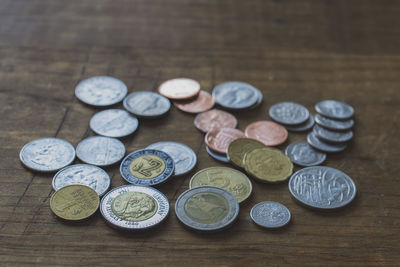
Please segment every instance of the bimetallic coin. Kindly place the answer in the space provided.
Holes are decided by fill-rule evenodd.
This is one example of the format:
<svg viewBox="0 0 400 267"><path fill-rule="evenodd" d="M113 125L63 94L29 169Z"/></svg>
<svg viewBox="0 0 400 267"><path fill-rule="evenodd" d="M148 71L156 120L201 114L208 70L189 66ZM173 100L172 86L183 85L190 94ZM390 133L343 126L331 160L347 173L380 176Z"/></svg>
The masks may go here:
<svg viewBox="0 0 400 267"><path fill-rule="evenodd" d="M215 102L213 98L208 92L201 90L197 97L193 99L185 101L177 101L173 102L174 106L182 111L189 113L197 113L204 112L210 109L214 106Z"/></svg>
<svg viewBox="0 0 400 267"><path fill-rule="evenodd" d="M217 160L222 162L229 163L229 160L225 154L221 154L214 152L207 146L206 145L206 150L209 155L213 158Z"/></svg>
<svg viewBox="0 0 400 267"><path fill-rule="evenodd" d="M261 142L267 146L276 146L281 144L285 142L288 136L287 130L282 126L274 122L270 121L258 121L248 125L245 130L245 136L249 138L255 139Z"/></svg>
<svg viewBox="0 0 400 267"><path fill-rule="evenodd" d="M32 141L28 143L21 149L20 154L20 159L23 164L28 168L36 171L47 172L53 172L58 170L70 164L74 161L75 157L75 148L68 142L62 139L56 138L41 138Z"/></svg>
<svg viewBox="0 0 400 267"><path fill-rule="evenodd" d="M318 138L315 134L316 133L310 132L307 137L307 141L312 147L324 152L331 153L339 152L344 150L347 146L345 143L341 144L333 144L327 143Z"/></svg>
<svg viewBox="0 0 400 267"><path fill-rule="evenodd" d="M85 219L93 215L97 210L99 206L100 201L99 196L96 191L89 187L84 185L69 185L60 189L53 194L50 200L50 207L53 213L60 218L65 219L63 220L77 221Z"/></svg>
<svg viewBox="0 0 400 267"><path fill-rule="evenodd" d="M165 97L159 94L153 92L147 91L140 91L131 93L124 99L123 104L126 110L132 113L141 118L156 118L164 115L170 110L171 104L169 100Z"/></svg>
<svg viewBox="0 0 400 267"><path fill-rule="evenodd" d="M75 165L67 166L56 173L53 179L52 184L54 190L57 191L62 188L69 185L76 184L85 185L90 187L97 192L98 195L101 196L107 191L110 185L110 178L108 174L102 169L98 167L92 165L84 164L77 164Z"/></svg>
<svg viewBox="0 0 400 267"><path fill-rule="evenodd" d="M265 228L274 229L282 227L286 225L290 222L291 216L289 209L285 206L279 203L271 201L267 201L256 204L250 211L250 216L255 223L260 226Z"/></svg>
<svg viewBox="0 0 400 267"><path fill-rule="evenodd" d="M322 164L325 160L326 158L326 154L322 152L316 150L311 147L307 142L303 141L299 142L293 143L286 148L285 153L290 159L294 164L305 167L318 165Z"/></svg>
<svg viewBox="0 0 400 267"><path fill-rule="evenodd" d="M227 154L228 157L231 162L235 165L241 168L245 167L243 161L246 154L247 153L257 148L262 148L266 146L262 143L256 140L248 138L240 138L231 142L228 147Z"/></svg>
<svg viewBox="0 0 400 267"><path fill-rule="evenodd" d="M159 191L153 188L140 186L127 185L125 186L117 187L106 194L102 199L100 206L100 211L104 218L110 225L119 229L128 230L144 230L156 226L166 219L169 212L170 206L167 197Z"/></svg>
<svg viewBox="0 0 400 267"><path fill-rule="evenodd" d="M256 104L259 99L258 89L249 84L242 82L238 82L234 81L232 82L228 82L222 83L216 86L213 90L212 95L218 104L223 107L230 109L237 109L235 110L249 108Z"/></svg>
<svg viewBox="0 0 400 267"><path fill-rule="evenodd" d="M215 109L208 111L198 114L195 118L194 123L196 128L205 133L206 133L212 129L217 128L221 129L222 128L236 128L237 124L237 120L236 117L229 113L221 110Z"/></svg>
<svg viewBox="0 0 400 267"><path fill-rule="evenodd" d="M307 121L310 115L308 109L303 106L299 104L291 102L281 102L270 107L269 112L269 116L274 120L280 123L287 125L297 125L303 123Z"/></svg>
<svg viewBox="0 0 400 267"><path fill-rule="evenodd" d="M138 127L139 122L136 118L124 110L120 109L108 109L94 114L90 121L90 128L97 134L109 137L116 137L114 138L124 137L131 134L135 132Z"/></svg>
<svg viewBox="0 0 400 267"><path fill-rule="evenodd" d="M324 141L332 143L342 143L350 141L353 137L353 131L350 130L341 132L328 130L318 125L314 125L313 131L317 137Z"/></svg>
<svg viewBox="0 0 400 267"><path fill-rule="evenodd" d="M241 131L237 129L229 128L223 128L221 129L215 128L211 130L205 135L205 142L208 147L212 150L218 153L226 154L229 145L232 141L236 139L245 137L244 133Z"/></svg>
<svg viewBox="0 0 400 267"><path fill-rule="evenodd" d="M175 100L182 100L192 98L199 94L200 90L200 84L196 81L191 79L185 78L177 78L169 80L168 80L164 82L159 86L158 90L160 94L170 99Z"/></svg>
<svg viewBox="0 0 400 267"><path fill-rule="evenodd" d="M200 186L183 192L178 198L175 204L175 212L178 219L185 225L190 228L198 231L211 232L219 231L227 228L235 221L238 216L239 210L239 205L235 196L226 190L217 187L209 186Z"/></svg>
<svg viewBox="0 0 400 267"><path fill-rule="evenodd" d="M356 196L356 187L352 179L347 175L339 170L333 168L321 166L314 166L301 169L292 175L288 184L290 192L295 199L309 207L327 210L339 208L343 207L350 203Z"/></svg>
<svg viewBox="0 0 400 267"><path fill-rule="evenodd" d="M354 108L349 105L345 103L339 101L333 100L325 100L320 102L315 105L315 110L320 114L326 117L334 119L347 119L351 118L354 114Z"/></svg>
<svg viewBox="0 0 400 267"><path fill-rule="evenodd" d="M299 132L310 130L314 125L315 123L314 117L311 115L310 115L307 121L301 124L297 125L290 126L286 125L285 126L285 127L288 131Z"/></svg>
<svg viewBox="0 0 400 267"><path fill-rule="evenodd" d="M340 131L343 130L347 130L351 129L354 125L354 120L351 120L353 119L343 121L338 120L330 119L319 114L318 114L316 115L315 116L315 120L317 124L328 129Z"/></svg>
<svg viewBox="0 0 400 267"><path fill-rule="evenodd" d="M94 136L83 139L78 145L76 149L76 153L78 158L82 161L86 163L98 166L106 166L114 164L118 162L122 159L126 152L125 147L123 143L117 139L108 137L98 136Z"/></svg>

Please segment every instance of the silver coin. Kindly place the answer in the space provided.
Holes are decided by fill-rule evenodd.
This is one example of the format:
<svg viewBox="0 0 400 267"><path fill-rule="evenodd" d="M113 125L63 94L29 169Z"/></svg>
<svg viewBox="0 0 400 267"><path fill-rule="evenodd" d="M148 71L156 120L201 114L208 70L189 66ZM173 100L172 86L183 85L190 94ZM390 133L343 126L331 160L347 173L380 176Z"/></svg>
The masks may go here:
<svg viewBox="0 0 400 267"><path fill-rule="evenodd" d="M282 124L287 125L298 125L307 121L310 115L308 109L301 105L296 103L290 102L281 102L270 107L269 112L269 116L274 120Z"/></svg>
<svg viewBox="0 0 400 267"><path fill-rule="evenodd" d="M190 228L198 231L213 232L222 230L228 227L235 221L238 216L239 210L239 205L235 196L226 190L217 187L209 186L200 186L183 192L178 198L175 204L175 212L178 219L185 225Z"/></svg>
<svg viewBox="0 0 400 267"><path fill-rule="evenodd" d="M139 124L138 119L128 113L124 110L120 109L108 109L97 113L91 118L90 123L90 128L97 134L109 137L123 137L131 134L135 132Z"/></svg>
<svg viewBox="0 0 400 267"><path fill-rule="evenodd" d="M301 124L297 125L290 126L286 125L284 125L287 130L289 131L296 132L300 132L310 130L314 125L315 123L314 118L310 113L310 115L307 121Z"/></svg>
<svg viewBox="0 0 400 267"><path fill-rule="evenodd" d="M293 143L286 148L285 153L291 160L293 163L304 167L320 165L324 162L326 158L326 154L322 152L320 152L312 148L307 142L303 141L299 142Z"/></svg>
<svg viewBox="0 0 400 267"><path fill-rule="evenodd" d="M96 76L80 81L75 89L75 94L78 99L87 104L97 106L106 106L115 104L121 101L126 95L128 90L126 85L120 80L112 77L106 76Z"/></svg>
<svg viewBox="0 0 400 267"><path fill-rule="evenodd" d="M233 82L228 82L222 83L218 85L213 89L212 94L213 97L220 106L230 109L242 109L249 108L256 104L259 100L260 96L258 92L258 89L246 83L242 82L231 81Z"/></svg>
<svg viewBox="0 0 400 267"><path fill-rule="evenodd" d="M290 222L291 216L289 209L285 206L279 203L271 201L266 201L257 204L251 209L250 214L251 219L259 226L267 228L274 229L282 227L286 225Z"/></svg>
<svg viewBox="0 0 400 267"><path fill-rule="evenodd" d="M347 130L351 129L354 125L354 120L352 119L343 121L338 120L330 119L319 114L315 115L315 120L317 124L328 129L340 131L343 130Z"/></svg>
<svg viewBox="0 0 400 267"><path fill-rule="evenodd" d="M263 100L263 96L262 92L258 89L256 88L257 93L258 97L257 95L257 101L254 105L249 108L250 109L254 109L258 107L262 104Z"/></svg>
<svg viewBox="0 0 400 267"><path fill-rule="evenodd" d="M70 164L74 161L75 157L75 148L68 142L62 139L56 138L41 138L32 141L24 145L20 152L20 159L23 164L27 167L31 169L36 171L47 172L52 172L57 171L62 168Z"/></svg>
<svg viewBox="0 0 400 267"><path fill-rule="evenodd" d="M78 145L76 149L76 153L78 158L82 161L86 163L98 166L106 166L114 164L120 161L124 156L126 151L123 143L117 139L108 137L100 136L93 136L82 140Z"/></svg>
<svg viewBox="0 0 400 267"><path fill-rule="evenodd" d="M352 179L347 175L341 171L333 168L321 166L314 166L301 169L292 175L288 184L290 192L295 199L308 206L313 208L329 210L343 207L350 203L355 198L356 192L356 187Z"/></svg>
<svg viewBox="0 0 400 267"><path fill-rule="evenodd" d="M354 114L354 108L349 105L345 103L339 101L333 100L325 100L320 102L315 105L315 110L320 114L326 117L334 119L347 119L351 118Z"/></svg>
<svg viewBox="0 0 400 267"><path fill-rule="evenodd" d="M191 171L195 166L197 161L197 157L195 152L189 147L181 143L175 142L167 141L165 142L159 142L149 145L146 149L153 149L160 150L166 153L171 156L174 161L175 165L175 175L182 175L187 173Z"/></svg>
<svg viewBox="0 0 400 267"><path fill-rule="evenodd" d="M102 199L100 205L100 212L107 222L112 226L119 229L128 230L143 230L154 227L162 222L167 218L170 208L170 207L167 197L162 193L154 188L148 187L129 185L117 187L106 194Z"/></svg>
<svg viewBox="0 0 400 267"><path fill-rule="evenodd" d="M57 172L54 177L52 183L53 189L56 191L66 186L76 184L89 186L90 187L97 192L98 195L101 196L107 191L110 185L110 178L108 174L102 169L98 167L92 165L86 164L75 164L64 168Z"/></svg>
<svg viewBox="0 0 400 267"><path fill-rule="evenodd" d="M148 91L140 91L129 94L124 100L123 103L125 109L139 117L146 118L152 118L159 117L165 114L170 110L171 104L169 100L165 97L157 93L152 92Z"/></svg>
<svg viewBox="0 0 400 267"><path fill-rule="evenodd" d="M328 130L318 125L314 125L313 131L317 137L324 141L330 142L333 143L342 143L350 141L353 137L353 131L350 130L341 132L334 131Z"/></svg>
<svg viewBox="0 0 400 267"><path fill-rule="evenodd" d="M316 136L315 133L312 132L308 134L307 139L308 144L312 146L312 147L324 152L331 153L343 151L347 146L345 143L335 144L331 144L323 141Z"/></svg>
<svg viewBox="0 0 400 267"><path fill-rule="evenodd" d="M217 154L217 153L212 151L208 146L206 146L206 150L209 155L213 158L217 160L222 162L229 163L230 161L228 157L223 155Z"/></svg>

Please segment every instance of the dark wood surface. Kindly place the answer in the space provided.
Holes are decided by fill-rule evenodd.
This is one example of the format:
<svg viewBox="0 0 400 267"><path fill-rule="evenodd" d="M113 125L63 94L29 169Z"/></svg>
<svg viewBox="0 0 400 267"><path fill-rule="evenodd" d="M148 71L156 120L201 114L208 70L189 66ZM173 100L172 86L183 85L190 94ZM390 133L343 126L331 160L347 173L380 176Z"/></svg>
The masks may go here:
<svg viewBox="0 0 400 267"><path fill-rule="evenodd" d="M193 266L282 266L289 265L318 266L398 266L400 259L399 231L400 223L399 163L400 157L399 119L400 89L400 2L360 0L350 1L312 0L225 0L117 0L0 0L0 7L0 248L0 266L36 265L41 266L73 265L78 266ZM333 98L350 103L356 111L355 139L343 153L329 155L325 165L338 168L351 176L357 184L358 194L354 202L346 209L330 213L320 213L299 206L290 196L286 184L268 185L253 181L254 192L251 199L241 207L238 221L229 229L220 233L205 235L189 231L178 222L172 209L166 222L153 230L141 233L123 233L108 227L99 213L85 223L69 224L61 222L54 217L49 208L52 174L33 173L22 166L18 156L22 146L33 139L54 136L66 139L75 145L86 136L93 135L88 126L89 119L97 110L82 103L74 97L74 87L80 80L95 75L110 75L123 80L130 90L155 90L162 81L176 77L190 77L199 81L204 90L211 91L214 85L224 81L237 80L248 82L263 90L264 102L258 109L236 114L242 131L252 121L268 119L267 108L278 101L294 101L304 105L314 112L313 107L320 100ZM150 121L141 120L137 133L123 140L129 153L160 140L180 141L188 145L198 153L198 165L192 173L172 180L159 188L168 198L172 207L180 194L187 189L190 178L194 172L207 167L224 165L207 156L201 133L194 128L192 116L172 108L167 118ZM266 200L280 201L291 210L293 221L285 229L269 231L254 226L248 213L254 204ZM117 166L106 169L112 178L112 188L124 184ZM305 134L290 133L288 142L280 148L294 141L305 139Z"/></svg>

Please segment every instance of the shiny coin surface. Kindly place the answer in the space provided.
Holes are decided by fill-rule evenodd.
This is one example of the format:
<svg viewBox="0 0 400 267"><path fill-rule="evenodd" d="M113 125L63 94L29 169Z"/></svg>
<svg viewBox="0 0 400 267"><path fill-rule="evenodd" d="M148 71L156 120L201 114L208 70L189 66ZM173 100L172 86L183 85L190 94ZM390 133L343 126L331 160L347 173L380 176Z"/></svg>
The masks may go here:
<svg viewBox="0 0 400 267"><path fill-rule="evenodd" d="M291 216L289 209L285 206L279 203L271 201L266 201L257 204L251 209L250 214L251 219L258 225L262 227L273 229L282 227L286 225L290 222Z"/></svg>
<svg viewBox="0 0 400 267"><path fill-rule="evenodd" d="M139 123L137 119L124 110L120 109L108 109L94 114L90 121L90 128L97 134L109 137L117 137L115 138L123 137L129 135L133 133L137 130Z"/></svg>
<svg viewBox="0 0 400 267"><path fill-rule="evenodd" d="M301 169L292 175L288 184L290 192L295 199L309 207L320 209L336 209L347 205L356 197L356 187L352 179L347 175L341 171L333 168L321 166L314 166Z"/></svg>
<svg viewBox="0 0 400 267"><path fill-rule="evenodd" d="M159 86L158 91L160 94L170 99L175 100L182 100L192 98L199 94L200 90L200 85L197 81L187 78L176 78L174 79L168 80L164 82Z"/></svg>
<svg viewBox="0 0 400 267"><path fill-rule="evenodd" d="M231 142L228 147L227 151L227 155L230 161L235 165L239 167L244 168L244 160L246 153L247 153L257 148L262 148L266 146L262 143L254 139L246 138L240 138Z"/></svg>
<svg viewBox="0 0 400 267"><path fill-rule="evenodd" d="M99 196L96 191L89 187L84 185L69 185L60 189L53 194L50 200L50 207L53 213L57 216L65 220L76 221L82 220L87 218L93 215L97 210L99 206L100 201Z"/></svg>
<svg viewBox="0 0 400 267"><path fill-rule="evenodd" d="M245 136L249 138L255 139L261 142L267 146L276 146L281 144L285 142L288 136L287 130L282 126L274 122L270 121L258 121L248 125L245 130Z"/></svg>
<svg viewBox="0 0 400 267"><path fill-rule="evenodd" d="M307 141L312 147L322 151L324 152L331 153L343 151L347 146L345 143L337 144L333 144L325 142L320 139L316 136L314 132L310 132L307 137Z"/></svg>
<svg viewBox="0 0 400 267"><path fill-rule="evenodd" d="M207 146L206 145L206 150L209 155L213 158L217 160L222 162L229 163L229 161L228 157L224 154L220 154L213 151Z"/></svg>
<svg viewBox="0 0 400 267"><path fill-rule="evenodd" d="M310 115L308 109L301 105L296 103L290 102L281 102L270 107L269 111L269 115L273 120L286 125L297 125L306 122L309 118Z"/></svg>
<svg viewBox="0 0 400 267"><path fill-rule="evenodd" d="M191 171L195 166L197 161L197 157L195 152L191 148L184 144L176 142L167 141L163 142L158 142L150 145L146 149L153 149L160 150L166 153L171 156L175 164L175 175L182 175L187 173Z"/></svg>
<svg viewBox="0 0 400 267"><path fill-rule="evenodd" d="M53 172L58 170L70 164L74 161L75 157L75 148L68 142L62 139L56 138L40 138L32 141L28 143L21 149L20 154L20 159L23 164L30 169L37 171L48 172Z"/></svg>
<svg viewBox="0 0 400 267"><path fill-rule="evenodd" d="M143 150L138 150L131 153L122 160L120 167L120 172L123 178L128 182L135 185L147 186L151 186L159 184L164 182L174 174L175 166L174 161L170 155L162 151L153 149L141 149Z"/></svg>
<svg viewBox="0 0 400 267"><path fill-rule="evenodd" d="M350 130L346 131L332 131L324 128L318 125L314 125L313 131L317 137L319 137L321 140L333 143L342 143L350 141L353 137L353 131Z"/></svg>
<svg viewBox="0 0 400 267"><path fill-rule="evenodd" d="M214 106L215 102L213 98L208 92L201 90L197 97L193 99L185 101L177 101L173 102L173 105L177 108L185 112L190 113L197 113L204 112L210 109Z"/></svg>
<svg viewBox="0 0 400 267"><path fill-rule="evenodd" d="M235 196L226 190L217 187L209 186L201 186L185 191L180 195L175 204L175 212L178 219L186 226L195 230L200 231L212 232L222 230L230 226L236 219L239 213L239 205Z"/></svg>
<svg viewBox="0 0 400 267"><path fill-rule="evenodd" d="M244 133L241 131L237 129L229 128L223 128L221 129L215 128L211 130L205 135L205 142L208 147L212 150L218 153L226 154L229 145L232 141L236 139L245 137Z"/></svg>
<svg viewBox="0 0 400 267"><path fill-rule="evenodd" d="M126 85L122 81L112 77L106 76L96 76L80 81L75 89L75 94L78 99L87 104L97 106L106 106L115 104L121 101L126 95L128 90Z"/></svg>
<svg viewBox="0 0 400 267"><path fill-rule="evenodd" d="M167 218L170 208L170 207L167 197L159 191L153 188L140 186L128 185L125 186L117 187L106 194L102 199L100 206L100 211L104 218L110 225L119 229L128 230L144 230L155 226L161 223Z"/></svg>
<svg viewBox="0 0 400 267"><path fill-rule="evenodd" d="M258 107L262 104L263 100L263 96L262 92L258 89L256 88L257 93L258 97L257 95L257 101L254 105L249 108L250 109L254 109Z"/></svg>
<svg viewBox="0 0 400 267"><path fill-rule="evenodd" d="M245 201L251 194L252 190L252 186L251 182L247 176L241 172L237 170L231 168L225 167L211 167L202 170L193 175L191 179L189 184L189 188L194 188L196 187L209 185L210 186L215 186L226 190L233 194L237 199L239 203Z"/></svg>
<svg viewBox="0 0 400 267"><path fill-rule="evenodd" d="M233 81L229 82L222 83L216 86L213 90L212 95L218 104L223 107L230 109L242 109L249 108L256 104L259 98L259 94L256 88L249 84L242 82Z"/></svg>
<svg viewBox="0 0 400 267"><path fill-rule="evenodd" d="M159 94L153 92L147 91L139 91L137 92L131 93L124 99L123 104L125 109L139 117L144 118L154 118L159 117L166 114L169 110L171 106L170 101L165 97Z"/></svg>
<svg viewBox="0 0 400 267"><path fill-rule="evenodd" d="M297 125L290 126L286 125L285 124L285 128L289 131L296 132L300 132L309 130L314 126L315 122L314 117L311 115L310 115L307 121L301 124Z"/></svg>
<svg viewBox="0 0 400 267"><path fill-rule="evenodd" d="M94 136L83 139L78 145L76 149L76 153L78 158L82 161L86 163L98 166L106 166L114 164L120 161L124 156L126 151L123 143L117 139L108 137L100 136Z"/></svg>
<svg viewBox="0 0 400 267"><path fill-rule="evenodd" d="M294 164L305 167L312 166L320 165L324 162L326 158L326 154L317 150L313 149L307 142L303 141L299 142L293 143L286 148L285 153L290 159Z"/></svg>
<svg viewBox="0 0 400 267"><path fill-rule="evenodd" d="M107 191L110 185L110 178L108 174L102 169L98 167L92 165L86 164L77 164L75 165L67 166L56 173L53 179L52 184L54 190L57 191L62 188L69 185L76 184L85 185L90 187L97 192L98 195L101 196Z"/></svg>
<svg viewBox="0 0 400 267"><path fill-rule="evenodd" d="M349 105L345 103L339 101L333 100L325 100L320 102L315 105L315 110L320 114L326 117L334 119L347 119L351 118L354 114L354 108Z"/></svg>
<svg viewBox="0 0 400 267"><path fill-rule="evenodd" d="M338 120L330 119L319 114L318 113L315 117L315 120L317 124L328 129L340 131L343 130L347 130L351 129L354 125L354 121L353 119L347 120Z"/></svg>
<svg viewBox="0 0 400 267"><path fill-rule="evenodd" d="M222 128L236 128L237 124L237 120L235 116L227 112L221 110L215 109L208 111L198 114L195 119L194 122L196 128L205 133L206 133L212 129L217 128L221 129Z"/></svg>

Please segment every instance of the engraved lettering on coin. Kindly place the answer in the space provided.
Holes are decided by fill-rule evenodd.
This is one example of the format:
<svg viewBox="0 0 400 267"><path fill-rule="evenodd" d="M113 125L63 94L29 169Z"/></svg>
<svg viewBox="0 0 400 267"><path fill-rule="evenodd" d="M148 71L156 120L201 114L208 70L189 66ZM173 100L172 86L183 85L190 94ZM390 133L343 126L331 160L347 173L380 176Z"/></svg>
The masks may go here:
<svg viewBox="0 0 400 267"><path fill-rule="evenodd" d="M258 102L259 96L257 89L249 84L242 82L226 82L216 86L212 91L212 95L218 104L226 108L235 109L241 109L248 108L252 106Z"/></svg>
<svg viewBox="0 0 400 267"><path fill-rule="evenodd" d="M111 165L121 160L125 154L125 147L123 143L117 139L108 137L98 136L94 136L86 138L79 143L76 149L76 153L78 158L84 162L95 165L100 166L104 166Z"/></svg>
<svg viewBox="0 0 400 267"><path fill-rule="evenodd" d="M146 220L152 217L156 212L158 207L156 202L153 198L148 195L144 193L138 192L128 192L117 196L112 203L111 207L114 214L123 220L130 221L141 221Z"/></svg>
<svg viewBox="0 0 400 267"><path fill-rule="evenodd" d="M139 123L137 119L124 110L118 109L108 109L97 113L91 118L90 123L90 128L97 134L109 137L123 137L131 134L136 131Z"/></svg>
<svg viewBox="0 0 400 267"><path fill-rule="evenodd" d="M291 218L291 214L289 210L283 205L279 203L270 201L266 201L257 204L252 208L250 214L253 221L257 224L263 227L268 228L277 228L282 227L289 223Z"/></svg>
<svg viewBox="0 0 400 267"><path fill-rule="evenodd" d="M154 155L145 155L134 159L130 165L130 170L133 175L139 178L144 179L150 179L155 177L161 174L165 169L165 165L164 161L160 158Z"/></svg>
<svg viewBox="0 0 400 267"><path fill-rule="evenodd" d="M229 204L227 200L219 195L212 193L198 193L188 199L185 205L185 211L189 217L195 221L206 224L215 223L221 220L228 215L228 208Z"/></svg>
<svg viewBox="0 0 400 267"><path fill-rule="evenodd" d="M322 164L325 160L326 158L326 154L322 152L316 150L311 147L307 142L303 141L299 142L293 143L286 148L285 153L291 160L294 163L300 166L304 166L305 167L309 166L313 166Z"/></svg>
<svg viewBox="0 0 400 267"><path fill-rule="evenodd" d="M139 91L130 94L124 99L123 104L125 109L139 117L147 117L149 118L154 117L158 117L168 112L171 106L170 101L165 97L153 92L147 91Z"/></svg>
<svg viewBox="0 0 400 267"><path fill-rule="evenodd" d="M315 107L316 111L320 114L329 118L336 119L347 119L351 118L354 114L354 108L349 105L345 103L339 101L333 100L325 100L316 104Z"/></svg>
<svg viewBox="0 0 400 267"><path fill-rule="evenodd" d="M303 123L308 119L310 115L308 109L303 106L299 104L291 102L281 102L270 107L269 112L269 116L274 120L280 123L288 125L297 125Z"/></svg>
<svg viewBox="0 0 400 267"><path fill-rule="evenodd" d="M328 129L335 130L346 130L351 129L354 125L354 121L353 119L347 120L336 120L325 117L319 114L318 114L316 115L315 116L315 120L317 124Z"/></svg>

